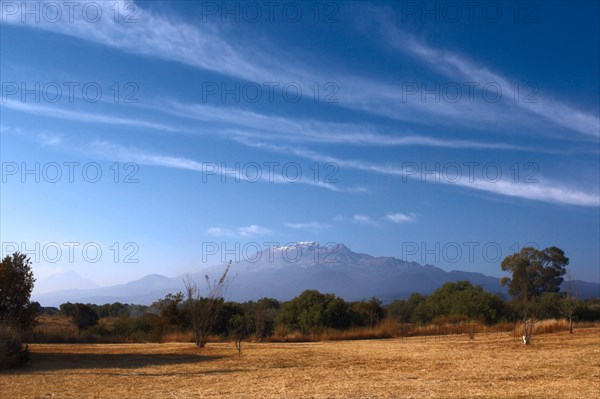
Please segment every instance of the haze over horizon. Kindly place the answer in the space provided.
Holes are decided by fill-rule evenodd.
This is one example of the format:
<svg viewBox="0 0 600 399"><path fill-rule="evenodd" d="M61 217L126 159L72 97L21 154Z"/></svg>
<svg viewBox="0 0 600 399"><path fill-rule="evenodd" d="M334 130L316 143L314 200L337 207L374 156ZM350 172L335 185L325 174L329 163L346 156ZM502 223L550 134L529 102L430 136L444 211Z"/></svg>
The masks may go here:
<svg viewBox="0 0 600 399"><path fill-rule="evenodd" d="M92 285L107 286L131 281L150 274L176 276L281 245L298 242L343 243L355 252L500 277L500 261L525 246L560 247L571 260L566 270L578 280L600 283L600 42L598 2L534 2L536 9L497 2L499 14L478 6L471 15L463 3L455 3L462 16L455 22L443 1L433 13L406 7L406 2L288 2L269 10L264 3L180 2L146 1L81 2L70 11L64 2L35 2L37 9L22 10L19 2L2 1L0 11L0 155L2 162L0 237L3 257L17 250L31 254L35 276L41 281L72 271Z"/></svg>
<svg viewBox="0 0 600 399"><path fill-rule="evenodd" d="M319 264L331 270L347 269L347 257L339 254L347 252L353 257L365 257L374 261L387 260L399 261L400 265L404 262L426 267L432 265L415 261L406 261L397 258L385 256L373 256L367 253L356 253L342 243L331 243L323 244L313 241L301 241L299 242L290 242L285 245L278 245L271 243L259 252L246 251L241 248L235 251L230 251L220 255L225 257L220 261L213 264L204 264L183 273L170 274L164 273L155 273L147 274L131 280L115 282L111 284L99 285L83 277L71 270L61 270L37 280L34 289L34 297L43 294L54 293L59 291L101 289L119 285L132 283L156 276L182 280L177 285L169 284L167 288L176 291L181 290L183 286L183 279L189 275L197 275L197 279L202 280L206 274L210 279L215 279L221 274L229 260L232 262L232 275L237 275L241 273L242 277L248 272L267 271L267 276L259 275L267 281L268 277L268 270L274 268L305 269ZM485 288L491 292L503 291L499 284L488 284ZM371 264L367 263L363 266L367 271L370 267L372 273L378 274L377 263ZM447 272L469 272L480 273L475 270L465 270L458 267L454 269L441 269ZM209 253L221 247L212 242L206 249ZM247 243L246 248L260 248L259 243ZM280 285L281 281L266 283L267 286ZM417 247L408 247L409 251L417 251ZM472 280L472 284L481 284L481 281ZM386 296L390 293L380 293ZM586 289L587 296L590 289ZM489 277L501 277L497 275ZM361 284L356 282L357 286Z"/></svg>
<svg viewBox="0 0 600 399"><path fill-rule="evenodd" d="M100 303L112 303L116 302L149 305L171 293L185 291L185 281L217 281L225 270L229 271L225 300L238 302L257 301L263 298L273 298L280 301L289 300L307 290L316 290L322 293L333 294L350 301L358 301L376 297L385 303L407 298L415 293L427 296L445 284L460 281L468 281L492 294L508 297L507 287L500 284L500 279L479 273L455 271L448 272L434 266L404 261L390 257L375 257L355 252L342 244L324 246L314 242L304 242L293 245L272 247L253 256L228 265L224 264L213 266L171 278L156 273L125 284L106 287L88 287L85 280L72 276L71 287L44 293L39 290L33 292L33 298L44 306L58 306L64 302ZM600 284L574 280L573 285L580 299L598 298L600 290Z"/></svg>

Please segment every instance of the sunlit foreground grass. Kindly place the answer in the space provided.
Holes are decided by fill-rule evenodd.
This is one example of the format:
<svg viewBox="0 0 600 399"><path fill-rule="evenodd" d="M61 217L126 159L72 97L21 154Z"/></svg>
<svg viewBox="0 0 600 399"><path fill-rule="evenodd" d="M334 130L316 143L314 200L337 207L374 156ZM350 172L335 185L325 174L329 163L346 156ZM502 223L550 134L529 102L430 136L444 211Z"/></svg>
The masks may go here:
<svg viewBox="0 0 600 399"><path fill-rule="evenodd" d="M31 366L21 369L0 373L0 398L7 398L185 398L194 397L275 398L431 398L596 398L600 389L600 328L579 329L572 337L564 332L534 336L532 346L526 347L511 334L479 334L472 342L467 336L417 337L401 339L341 341L337 342L245 344L242 357L238 357L233 344L214 343L201 350L188 343L142 344L31 344Z"/></svg>

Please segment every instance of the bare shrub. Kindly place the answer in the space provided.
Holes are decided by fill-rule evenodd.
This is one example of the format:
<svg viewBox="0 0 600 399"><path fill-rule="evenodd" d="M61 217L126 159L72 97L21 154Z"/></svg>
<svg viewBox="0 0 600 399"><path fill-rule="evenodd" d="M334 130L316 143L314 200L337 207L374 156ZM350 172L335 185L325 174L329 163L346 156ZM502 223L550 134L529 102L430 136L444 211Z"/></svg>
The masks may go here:
<svg viewBox="0 0 600 399"><path fill-rule="evenodd" d="M230 260L219 280L212 283L206 274L205 279L208 289L208 293L206 297L200 297L198 287L189 274L184 280L185 295L191 320L196 345L203 348L207 342L223 306L225 294L229 284L228 275L232 263Z"/></svg>

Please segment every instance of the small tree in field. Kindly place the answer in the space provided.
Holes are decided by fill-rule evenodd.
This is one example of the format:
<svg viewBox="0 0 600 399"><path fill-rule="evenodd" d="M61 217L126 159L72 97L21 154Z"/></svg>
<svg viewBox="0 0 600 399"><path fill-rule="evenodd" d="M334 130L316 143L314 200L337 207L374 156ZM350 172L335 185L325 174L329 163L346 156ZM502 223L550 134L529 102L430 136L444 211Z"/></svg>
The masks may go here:
<svg viewBox="0 0 600 399"><path fill-rule="evenodd" d="M235 341L236 348L239 356L241 356L242 346L242 341L250 335L253 327L254 321L247 312L246 314L237 314L232 317L229 321L229 328L232 334Z"/></svg>
<svg viewBox="0 0 600 399"><path fill-rule="evenodd" d="M230 261L226 267L220 279L212 283L207 275L205 279L208 289L208 295L205 297L199 297L199 290L197 285L188 274L184 280L185 292L186 300L194 334L195 342L198 347L204 347L217 320L219 313L223 306L225 293L229 284L228 275L232 262Z"/></svg>
<svg viewBox="0 0 600 399"><path fill-rule="evenodd" d="M576 299L577 295L574 281L573 276L569 274L567 278L564 297L562 299L561 305L561 309L564 315L568 317L569 323L569 333L573 335L573 315L576 309L577 302Z"/></svg>
<svg viewBox="0 0 600 399"><path fill-rule="evenodd" d="M556 247L551 247L540 251L532 247L525 247L518 253L506 257L501 264L501 269L512 274L511 278L506 277L500 280L502 285L508 285L510 295L520 303L524 333L523 338L524 344L529 345L533 333L533 329L537 318L536 305L537 300L546 292L555 293L560 291L560 286L563 281L563 276L566 272L565 268L569 261L562 250Z"/></svg>

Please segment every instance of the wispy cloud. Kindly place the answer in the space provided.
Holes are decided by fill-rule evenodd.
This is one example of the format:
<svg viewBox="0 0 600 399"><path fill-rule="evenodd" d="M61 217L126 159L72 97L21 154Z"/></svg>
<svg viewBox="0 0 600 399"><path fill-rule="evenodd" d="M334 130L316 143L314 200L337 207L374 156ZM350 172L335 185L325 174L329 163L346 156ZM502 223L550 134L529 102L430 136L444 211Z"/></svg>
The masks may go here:
<svg viewBox="0 0 600 399"><path fill-rule="evenodd" d="M600 137L600 120L597 116L591 115L558 101L550 99L544 95L535 102L519 101L510 101L515 106L520 107L544 118L560 126L579 133L594 137ZM478 66L466 59L455 54L434 49L413 43L409 48L416 54L421 56L423 60L427 61L434 67L449 71L452 75L478 82L493 82L499 86L503 93L511 93L511 84L509 79L484 67ZM511 97L505 95L505 100Z"/></svg>
<svg viewBox="0 0 600 399"><path fill-rule="evenodd" d="M512 108L517 107L550 121L557 125L582 134L594 137L600 137L600 117L574 108L558 100L553 99L546 93L537 95L535 101L514 101L513 96L506 94L515 91L511 79L471 60L459 54L429 46L422 41L397 27L389 15L389 8L386 16L379 10L370 7L369 13L378 27L377 32L384 39L384 43L392 48L415 56L433 69L452 79L477 83L481 85L491 83L498 85L504 95L500 98L505 102L510 102ZM505 108L504 113L511 112Z"/></svg>
<svg viewBox="0 0 600 399"><path fill-rule="evenodd" d="M187 158L163 154L137 148L127 147L105 140L96 140L83 145L65 142L63 135L55 134L51 135L39 132L35 137L39 144L56 146L65 145L71 150L76 150L87 153L91 152L100 157L109 157L118 161L137 163L141 165L156 166L188 170L212 175L215 173L226 180L238 182L282 184L295 184L312 186L334 192L361 193L369 191L361 186L346 187L339 184L302 176L297 179L290 179L282 174L266 174L257 180L255 176L248 176L241 169L237 170L232 174L232 170L222 170L219 165L214 170L215 162L202 162ZM13 132L24 134L20 128L11 128L2 124L2 134Z"/></svg>
<svg viewBox="0 0 600 399"><path fill-rule="evenodd" d="M166 17L138 5L135 14L136 23L124 23L105 16L93 24L84 20L82 13L73 13L73 21L63 18L58 22L53 22L43 18L37 21L33 18L27 18L25 22L21 21L20 15L12 15L8 13L4 16L7 23L56 32L112 47L126 52L156 57L175 61L212 71L250 79L260 76L268 76L268 71L248 61L241 48L235 48L222 38L217 26L205 23L193 25ZM94 3L94 7L100 7L103 16L113 15L114 9L127 10L128 0L117 0L110 2L84 1L80 1L82 7L87 3Z"/></svg>
<svg viewBox="0 0 600 399"><path fill-rule="evenodd" d="M290 64L290 57L258 57L251 55L257 48L231 44L219 27L210 24L190 25L174 17L167 18L154 11L140 7L138 16L139 22L134 24L115 23L111 18L103 18L97 25L81 20L60 23L34 22L28 18L25 26L52 31L99 43L131 53L147 55L175 61L234 77L256 81L272 80L310 82L326 76L302 61ZM520 102L500 109L498 105L482 104L423 103L418 101L399 108L403 96L401 88L396 84L350 75L342 83L344 87L338 105L399 119L437 121L422 115L437 116L452 123L503 121L509 126L514 120L515 108L524 111L523 119L534 116L590 137L600 137L600 123L598 117L577 109L558 100L543 99L537 103ZM289 136L316 141L356 143L369 143L377 145L425 145L452 148L513 148L508 144L441 139L401 132L402 136L382 134L369 127L272 117L244 111L233 114L237 124L247 129L236 133L256 138L259 131L270 139L281 137L284 130L294 132ZM428 46L398 29L387 17L379 21L379 32L389 46L410 54L433 69L448 77L481 82L494 81L509 92L510 79L458 54ZM550 202L586 206L597 206L599 202L598 194L570 188L563 184L548 180L528 185L507 181L461 180L450 184L441 178L442 183L514 197ZM134 119L122 118L17 102L9 100L1 106L25 112L82 122L132 126L170 131L177 130L171 126ZM401 168L358 160L336 158L293 147L291 152L306 158L336 163L340 166L384 175L405 176ZM149 164L198 170L198 162L183 158L138 152L138 160ZM196 118L211 118L221 122L232 110L220 110L218 114L211 108L180 105L178 112ZM315 185L333 191L349 191L336 185L305 180L298 183ZM23 25L18 15L7 15L7 24ZM102 3L108 13L110 5Z"/></svg>
<svg viewBox="0 0 600 399"><path fill-rule="evenodd" d="M349 217L342 215L337 215L333 217L333 221L338 223L342 222L343 223L351 223L365 225L371 225L373 226L379 224L376 220L370 216L363 214L355 214Z"/></svg>
<svg viewBox="0 0 600 399"><path fill-rule="evenodd" d="M414 215L415 214L406 215L408 214L397 212L395 213L391 213L385 216L385 219L391 222L399 224L402 223L412 222L416 219Z"/></svg>
<svg viewBox="0 0 600 399"><path fill-rule="evenodd" d="M332 227L328 224L315 221L310 221L312 222L300 223L285 223L285 226L292 229L301 230L305 230L314 232L329 228L330 227Z"/></svg>
<svg viewBox="0 0 600 399"><path fill-rule="evenodd" d="M254 224L247 226L243 226L231 229L219 227L211 227L207 230L207 234L214 236L227 237L246 237L261 236L271 234L272 232L271 230L261 226Z"/></svg>
<svg viewBox="0 0 600 399"><path fill-rule="evenodd" d="M47 117L63 119L80 123L96 123L144 128L173 132L182 131L173 127L161 124L143 121L143 120L116 117L98 113L92 113L80 111L72 111L57 107L42 105L31 103L16 101L11 99L8 99L0 104L0 107L5 107L14 110Z"/></svg>
<svg viewBox="0 0 600 399"><path fill-rule="evenodd" d="M11 126L0 124L0 134L5 135L11 134L19 136L26 136L31 139L37 144L43 146L57 146L63 144L64 135L62 133L48 132L45 131L33 133L27 132L23 129L19 127L16 128Z"/></svg>
<svg viewBox="0 0 600 399"><path fill-rule="evenodd" d="M460 139L442 139L413 133L409 131L380 133L378 127L372 125L326 122L309 119L294 119L268 115L237 108L216 107L202 104L184 104L174 101L152 107L153 111L165 112L169 115L220 124L210 130L211 134L215 134L225 138L238 137L258 137L262 139L283 140L295 142L307 142L356 145L387 146L414 146L437 147L452 149L488 149L522 151L534 151L525 147L510 144ZM8 99L1 105L10 109L31 114L77 122L127 126L171 132L190 133L193 129L185 129L165 124L149 122L137 119L119 117L104 113L67 110L58 106L49 106L23 102Z"/></svg>
<svg viewBox="0 0 600 399"><path fill-rule="evenodd" d="M398 212L394 213L390 213L382 217L375 217L364 214L354 214L353 216L349 217L341 215L337 215L332 219L336 222L349 222L357 224L374 226L379 225L381 221L385 221L398 224L412 222L416 221L416 216L413 214L405 214Z"/></svg>
<svg viewBox="0 0 600 399"><path fill-rule="evenodd" d="M45 146L55 146L59 145L63 143L63 135L60 134L42 133L38 135L38 136L40 143Z"/></svg>
<svg viewBox="0 0 600 399"><path fill-rule="evenodd" d="M563 127L595 137L600 136L598 117L576 109L559 101L544 101L537 104L519 103L515 106L529 112L519 114L514 112L515 108L498 104L443 101L439 102L419 101L406 102L404 90L398 83L372 79L339 71L326 71L327 67L316 69L307 61L294 56L292 50L280 49L276 58L261 51L269 39L261 38L261 46L257 46L257 38L246 38L245 42L238 37L235 42L227 37L227 32L220 27L211 23L191 25L174 16L161 15L158 11L160 7L151 9L140 6L136 15L138 22L130 24L118 23L111 18L103 18L97 23L88 23L77 14L73 22L50 23L42 20L38 23L28 18L24 24L17 15L6 15L6 23L51 31L98 43L130 53L166 59L236 78L257 82L296 82L307 89L316 81L323 82L331 81L333 76L344 77L336 80L339 87L338 106L396 119L428 125L434 123L491 128L491 122L501 122L506 127L529 120L529 126L537 126L530 116L535 115ZM380 20L380 30L388 45L410 52L423 62L454 78L484 81L493 80L507 88L509 79L467 61L457 55L428 47L404 34L385 18ZM448 145L439 142L410 137L407 142L425 145ZM106 15L110 15L114 2L101 4ZM128 2L120 0L119 6L124 7ZM406 139L400 138L399 145L406 143ZM373 137L366 140L384 139Z"/></svg>
<svg viewBox="0 0 600 399"><path fill-rule="evenodd" d="M374 220L374 219L367 215L361 214L356 214L352 217L352 221L358 224L374 225L378 223Z"/></svg>
<svg viewBox="0 0 600 399"><path fill-rule="evenodd" d="M257 225L249 225L249 226L237 228L240 235L246 237L244 236L264 235L269 234L272 232L268 229Z"/></svg>
<svg viewBox="0 0 600 399"><path fill-rule="evenodd" d="M427 180L439 184L445 184L507 196L553 203L583 206L600 206L600 194L568 187L564 184L547 179L541 179L536 183L526 183L502 180L496 181L481 179L459 179L453 182L443 177L439 172L435 172L431 179ZM293 147L287 147L258 142L239 141L249 146L259 147L271 151L290 154L320 162L331 162L336 164L341 168L353 169L376 174L385 175L406 179L421 179L421 175L415 175L406 167L374 163L361 160L339 158L323 154L306 149Z"/></svg>
<svg viewBox="0 0 600 399"><path fill-rule="evenodd" d="M295 119L263 114L238 108L224 107L219 107L203 104L185 104L175 101L170 101L155 109L181 117L208 122L222 123L239 128L226 128L224 136L236 135L244 137L258 137L266 139L341 144L383 146L419 146L470 149L530 150L521 146L503 143L458 139L443 139L414 133L405 129L402 131L386 129L372 125L345 123L326 122L310 119ZM240 126L247 130L239 130Z"/></svg>
<svg viewBox="0 0 600 399"><path fill-rule="evenodd" d="M187 158L160 154L137 149L124 147L110 142L97 140L92 143L88 148L99 155L104 156L109 155L117 160L128 162L135 162L142 165L158 166L188 170L203 173L214 173L213 163L205 163ZM365 192L366 190L361 187L342 187L338 184L325 182L321 180L317 181L310 178L302 178L292 181L286 178L282 175L274 174L267 177L261 177L258 181L267 184L269 183L280 184L296 184L312 186L336 192ZM236 171L233 177L230 170L225 176L225 172L218 169L217 172L231 181L248 182L253 183L258 182L253 178L246 175L240 170Z"/></svg>
<svg viewBox="0 0 600 399"><path fill-rule="evenodd" d="M231 236L235 235L234 231L230 229L226 229L219 227L209 227L211 228L207 229L207 234L214 236Z"/></svg>

